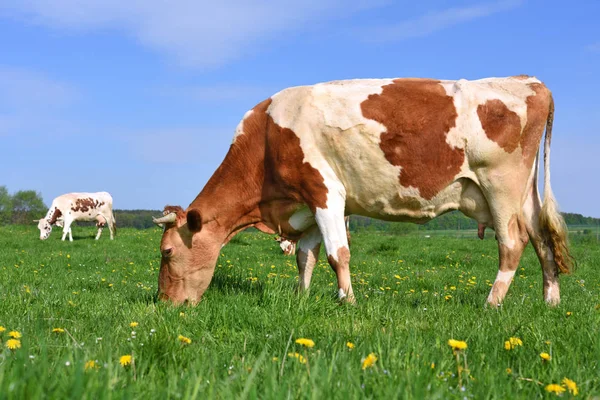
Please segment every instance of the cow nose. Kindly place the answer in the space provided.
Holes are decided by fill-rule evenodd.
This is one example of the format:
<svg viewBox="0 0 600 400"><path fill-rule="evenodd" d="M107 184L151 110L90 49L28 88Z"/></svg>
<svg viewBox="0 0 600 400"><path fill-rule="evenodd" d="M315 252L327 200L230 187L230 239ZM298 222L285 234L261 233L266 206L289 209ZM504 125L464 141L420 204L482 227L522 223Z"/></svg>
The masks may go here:
<svg viewBox="0 0 600 400"><path fill-rule="evenodd" d="M161 252L164 257L169 257L171 256L173 252L173 248L171 247L167 248L163 248Z"/></svg>

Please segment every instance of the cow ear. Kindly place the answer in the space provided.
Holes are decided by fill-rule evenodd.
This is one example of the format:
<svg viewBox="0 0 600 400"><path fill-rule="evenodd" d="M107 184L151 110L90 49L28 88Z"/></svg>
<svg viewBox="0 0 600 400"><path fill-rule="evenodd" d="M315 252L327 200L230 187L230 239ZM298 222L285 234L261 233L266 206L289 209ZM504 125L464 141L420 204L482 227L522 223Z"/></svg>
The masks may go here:
<svg viewBox="0 0 600 400"><path fill-rule="evenodd" d="M202 222L200 212L196 209L192 209L188 211L186 216L188 229L192 232L197 232L201 230L202 226Z"/></svg>

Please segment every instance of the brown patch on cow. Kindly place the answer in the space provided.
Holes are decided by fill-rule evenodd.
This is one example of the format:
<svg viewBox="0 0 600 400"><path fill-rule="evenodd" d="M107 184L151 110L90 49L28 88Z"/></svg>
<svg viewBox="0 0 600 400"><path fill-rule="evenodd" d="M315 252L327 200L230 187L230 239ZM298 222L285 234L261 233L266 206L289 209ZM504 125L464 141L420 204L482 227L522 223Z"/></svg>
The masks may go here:
<svg viewBox="0 0 600 400"><path fill-rule="evenodd" d="M495 281L492 287L489 297L489 303L495 306L501 303L505 296L508 290L508 284L502 281Z"/></svg>
<svg viewBox="0 0 600 400"><path fill-rule="evenodd" d="M345 269L349 268L350 254L349 249L345 247L340 247L337 252L337 261L332 255L328 255L328 261L330 265L336 273L341 269L339 268Z"/></svg>
<svg viewBox="0 0 600 400"><path fill-rule="evenodd" d="M75 212L80 212L84 213L89 211L91 209L99 208L105 204L104 202L100 202L98 199L94 199L87 197L89 198L79 198L75 200L75 205L71 207L71 210Z"/></svg>
<svg viewBox="0 0 600 400"><path fill-rule="evenodd" d="M49 221L48 221L50 225L54 224L62 215L62 212L57 208L55 208L55 209Z"/></svg>
<svg viewBox="0 0 600 400"><path fill-rule="evenodd" d="M399 177L400 184L405 187L411 186L418 189L422 197L429 200L447 186L459 172L464 160L464 151L450 146L446 141L447 133L455 126L458 115L451 96L447 95L443 87L436 80L420 79L397 79L392 84L384 86L381 94L372 94L361 105L362 114L367 118L377 121L387 128L381 135L380 147L391 164L402 167Z"/></svg>
<svg viewBox="0 0 600 400"><path fill-rule="evenodd" d="M493 99L477 106L477 113L482 126L488 138L496 143L507 152L511 153L520 145L521 123L519 116L508 108L501 100Z"/></svg>
<svg viewBox="0 0 600 400"><path fill-rule="evenodd" d="M526 100L527 108L527 122L521 135L520 144L523 156L523 163L528 169L531 167L539 148L541 139L545 130L547 121L553 119L553 100L550 90L544 85L540 83L532 83L528 85L535 93L535 95L528 96Z"/></svg>

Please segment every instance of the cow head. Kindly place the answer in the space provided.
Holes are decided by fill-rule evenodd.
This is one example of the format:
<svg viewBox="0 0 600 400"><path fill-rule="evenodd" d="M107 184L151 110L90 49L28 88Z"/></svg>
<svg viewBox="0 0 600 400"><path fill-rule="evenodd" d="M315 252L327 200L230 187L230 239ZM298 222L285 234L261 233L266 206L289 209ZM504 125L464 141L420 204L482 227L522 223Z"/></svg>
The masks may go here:
<svg viewBox="0 0 600 400"><path fill-rule="evenodd" d="M200 213L196 208L185 211L180 206L166 206L161 218L153 219L156 224L164 226L164 230L160 245L161 261L158 286L159 286L158 295L160 300L169 300L177 304L188 302L193 304L198 302L211 282L215 266L221 246L225 237L208 224L203 226Z"/></svg>
<svg viewBox="0 0 600 400"><path fill-rule="evenodd" d="M50 236L52 229L52 224L46 219L42 219L38 220L34 220L34 222L38 222L38 228L40 231L40 240L45 240Z"/></svg>

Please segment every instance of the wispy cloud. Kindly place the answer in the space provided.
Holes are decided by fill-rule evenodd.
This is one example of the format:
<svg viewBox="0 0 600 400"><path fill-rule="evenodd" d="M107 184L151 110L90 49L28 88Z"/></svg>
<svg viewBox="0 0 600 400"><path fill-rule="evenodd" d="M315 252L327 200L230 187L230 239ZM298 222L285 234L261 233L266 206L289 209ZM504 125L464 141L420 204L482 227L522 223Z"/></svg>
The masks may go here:
<svg viewBox="0 0 600 400"><path fill-rule="evenodd" d="M600 53L600 40L599 42L595 42L597 43L590 44L585 47L586 51L596 53Z"/></svg>
<svg viewBox="0 0 600 400"><path fill-rule="evenodd" d="M440 11L428 13L417 18L405 20L395 24L374 27L360 31L364 41L374 42L400 41L412 38L426 36L438 31L460 24L465 23L501 12L511 10L523 4L523 0L504 0L498 2L478 4L466 7L452 8Z"/></svg>
<svg viewBox="0 0 600 400"><path fill-rule="evenodd" d="M196 67L215 67L261 50L261 45L320 22L347 16L362 10L380 5L383 1L356 0L352 1L336 0L259 0L255 1L237 0L179 0L170 2L135 0L126 1L118 0L3 0L0 4L0 15L36 24L64 30L90 30L107 28L122 31L148 47L168 55L182 65Z"/></svg>

